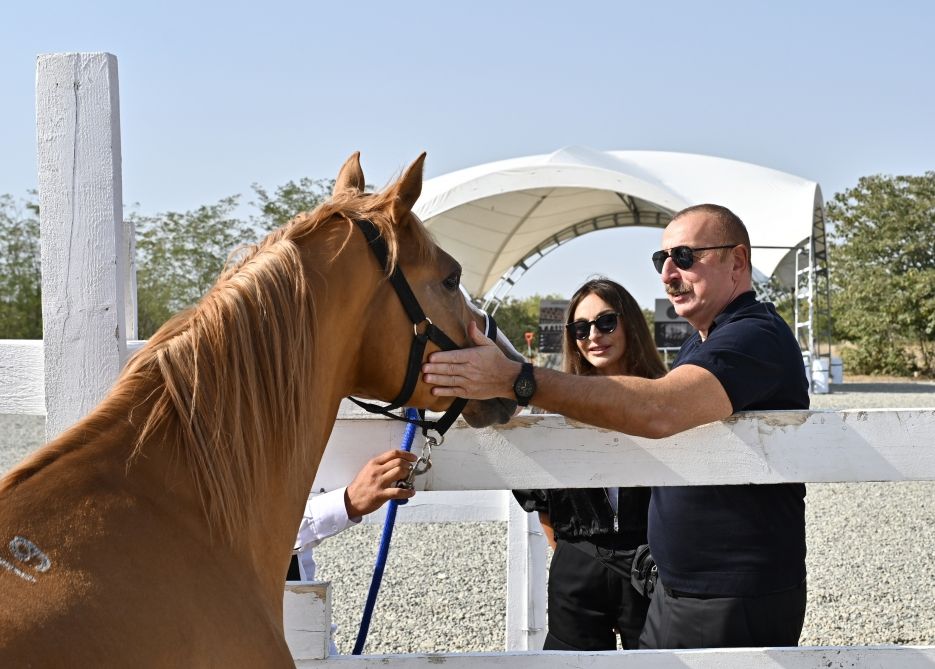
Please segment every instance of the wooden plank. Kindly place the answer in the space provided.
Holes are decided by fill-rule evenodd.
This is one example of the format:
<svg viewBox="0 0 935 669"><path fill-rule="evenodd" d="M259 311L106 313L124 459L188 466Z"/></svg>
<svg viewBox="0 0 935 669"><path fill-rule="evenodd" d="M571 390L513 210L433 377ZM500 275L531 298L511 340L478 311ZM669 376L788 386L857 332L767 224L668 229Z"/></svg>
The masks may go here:
<svg viewBox="0 0 935 669"><path fill-rule="evenodd" d="M356 669L426 669L442 666L446 669L780 669L848 669L856 666L862 669L932 669L935 665L935 647L825 647L746 649L720 649L657 651L653 650L579 653L568 652L433 654L409 655L337 656L324 660L297 661L296 666L301 668L352 667Z"/></svg>
<svg viewBox="0 0 935 669"><path fill-rule="evenodd" d="M103 397L117 375L125 359L126 322L125 313L128 246L123 237L119 111L116 57L102 53L42 54L37 60L36 96L38 171L40 214L47 438L52 438L89 411Z"/></svg>
<svg viewBox="0 0 935 669"><path fill-rule="evenodd" d="M137 285L136 274L136 252L135 225L132 219L122 220L122 211L120 215L123 227L120 237L121 246L118 254L118 297L122 283L123 293L124 315L125 328L124 335L126 349L124 353L124 360L129 358L129 340L136 340L138 333ZM122 177L116 184L122 188Z"/></svg>
<svg viewBox="0 0 935 669"><path fill-rule="evenodd" d="M16 414L43 415L47 412L45 406L44 365L42 340L0 340L0 414Z"/></svg>
<svg viewBox="0 0 935 669"><path fill-rule="evenodd" d="M550 414L519 416L508 425L474 431L460 420L433 455L433 469L415 481L419 490L504 490L530 487L766 483L784 482L935 480L935 409L745 413L662 440L643 439L591 427ZM403 425L389 420L350 413L338 420L313 488L329 490L346 485L369 457L400 444ZM40 342L2 342L0 350L0 413L42 414ZM447 510L469 498L424 499L417 496L408 509L401 507L400 523L452 519ZM473 515L462 520L507 520L496 499L480 496L470 500ZM367 522L382 522L382 515L370 517ZM415 452L421 448L421 437L416 437Z"/></svg>
<svg viewBox="0 0 935 669"><path fill-rule="evenodd" d="M468 490L629 485L688 485L803 482L935 480L935 409L905 410L791 411L745 413L659 440L645 439L587 426L553 414L519 416L505 426L474 430L459 421L433 453L433 468L415 481L419 490ZM395 446L399 428L373 419L341 419L336 426L315 483L315 489L340 487L352 478L363 462L384 449Z"/></svg>
<svg viewBox="0 0 935 669"><path fill-rule="evenodd" d="M510 518L510 505L516 505L509 491L495 490L481 491L423 491L397 508L396 523L450 522L507 522ZM365 524L383 524L386 512L386 506L362 519Z"/></svg>

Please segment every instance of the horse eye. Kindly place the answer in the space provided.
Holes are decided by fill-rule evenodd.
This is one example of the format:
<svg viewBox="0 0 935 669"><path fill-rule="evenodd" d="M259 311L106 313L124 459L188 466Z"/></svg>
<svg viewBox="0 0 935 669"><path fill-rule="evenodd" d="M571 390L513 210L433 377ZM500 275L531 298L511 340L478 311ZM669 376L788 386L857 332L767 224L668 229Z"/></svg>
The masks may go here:
<svg viewBox="0 0 935 669"><path fill-rule="evenodd" d="M449 290L456 290L459 288L461 277L460 272L454 272L444 279L443 284L444 287Z"/></svg>

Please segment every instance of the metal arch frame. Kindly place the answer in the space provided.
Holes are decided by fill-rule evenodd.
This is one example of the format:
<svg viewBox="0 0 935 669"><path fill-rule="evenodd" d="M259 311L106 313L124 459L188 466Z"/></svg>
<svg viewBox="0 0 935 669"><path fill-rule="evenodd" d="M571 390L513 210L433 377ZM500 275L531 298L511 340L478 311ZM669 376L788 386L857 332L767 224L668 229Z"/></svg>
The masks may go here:
<svg viewBox="0 0 935 669"><path fill-rule="evenodd" d="M817 362L821 371L827 374L827 379L830 383L831 369L832 326L831 315L830 279L827 237L823 204L816 204L813 211L812 233L805 244L796 246L794 300L794 331L801 347L811 357L806 361L810 372L815 369L811 366ZM815 374L810 374L811 390L818 391L819 381Z"/></svg>
<svg viewBox="0 0 935 669"><path fill-rule="evenodd" d="M555 233L535 247L501 276L493 288L485 293L483 300L483 309L493 315L523 274L547 255L566 243L587 234L601 230L637 226L663 228L671 219L672 215L661 211L641 212L631 197L627 195L618 194L629 211L603 215L586 219L575 223Z"/></svg>

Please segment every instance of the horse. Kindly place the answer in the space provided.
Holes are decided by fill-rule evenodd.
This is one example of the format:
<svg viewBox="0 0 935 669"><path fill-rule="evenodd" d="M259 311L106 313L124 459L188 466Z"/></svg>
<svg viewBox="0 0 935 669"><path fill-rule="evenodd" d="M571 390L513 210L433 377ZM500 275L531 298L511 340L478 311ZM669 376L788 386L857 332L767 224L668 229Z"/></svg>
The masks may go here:
<svg viewBox="0 0 935 669"><path fill-rule="evenodd" d="M469 345L468 322L483 322L460 292L460 265L436 245L412 209L421 192L424 153L381 193L367 193L357 152L340 169L329 200L301 215L228 262L217 282L195 306L173 317L129 360L109 393L88 415L7 473L0 487L0 666L294 666L283 635L282 606L285 574L302 511L343 397L353 395L387 401L396 395L409 363L406 342L418 333L389 282L393 267L402 270L427 317L459 346ZM512 401L468 402L462 415L474 427L506 422L516 410ZM442 411L452 402L436 397L419 378L406 405ZM387 249L388 267L380 266L356 223L369 220ZM439 347L429 343L423 357Z"/></svg>

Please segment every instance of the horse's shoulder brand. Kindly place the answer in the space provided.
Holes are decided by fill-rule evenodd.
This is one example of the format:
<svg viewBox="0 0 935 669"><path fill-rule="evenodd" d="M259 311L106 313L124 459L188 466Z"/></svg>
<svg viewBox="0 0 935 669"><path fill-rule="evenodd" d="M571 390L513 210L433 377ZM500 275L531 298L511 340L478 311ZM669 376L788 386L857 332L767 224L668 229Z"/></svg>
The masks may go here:
<svg viewBox="0 0 935 669"><path fill-rule="evenodd" d="M28 567L37 573L46 573L51 567L51 559L30 540L22 536L17 535L10 540L7 546L10 556L16 563L12 562L0 554L0 567L30 583L36 583L37 577L23 568Z"/></svg>

